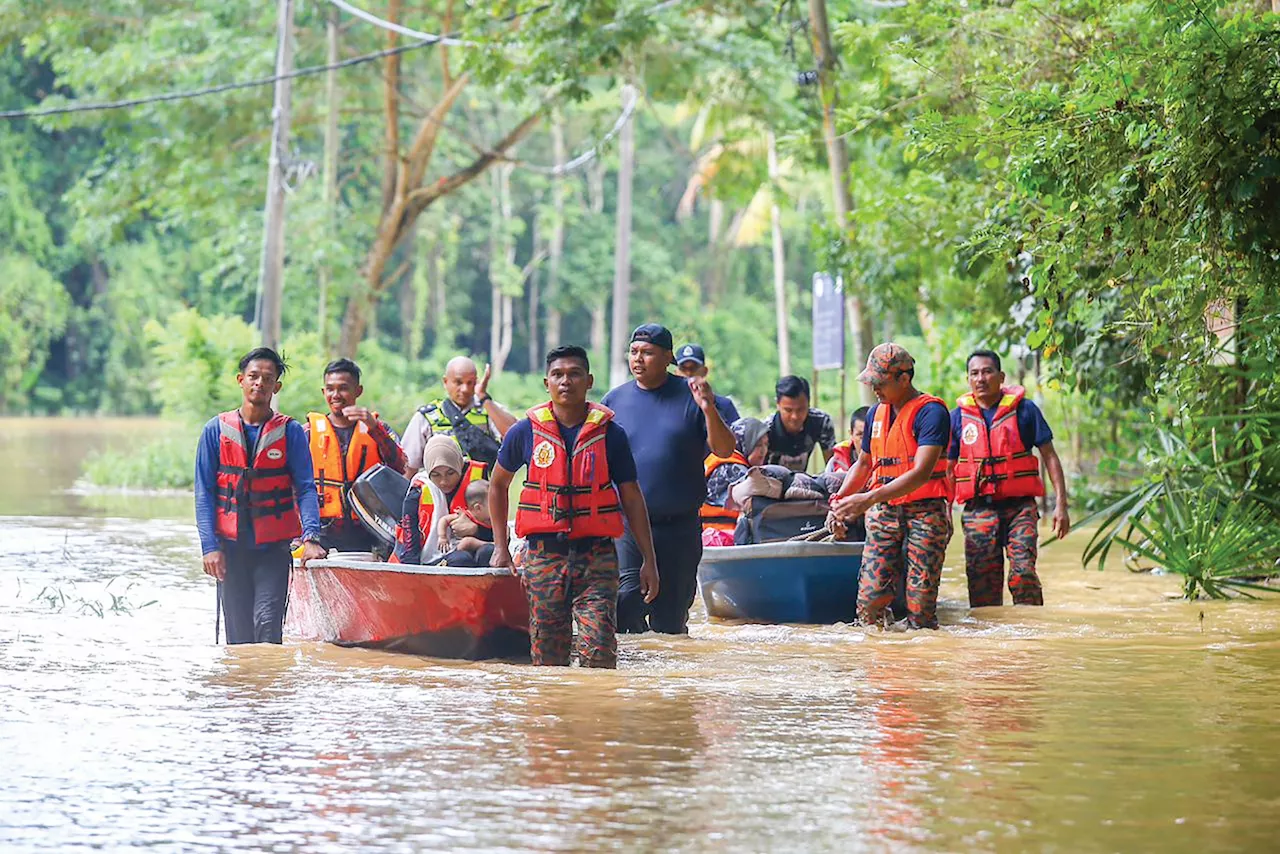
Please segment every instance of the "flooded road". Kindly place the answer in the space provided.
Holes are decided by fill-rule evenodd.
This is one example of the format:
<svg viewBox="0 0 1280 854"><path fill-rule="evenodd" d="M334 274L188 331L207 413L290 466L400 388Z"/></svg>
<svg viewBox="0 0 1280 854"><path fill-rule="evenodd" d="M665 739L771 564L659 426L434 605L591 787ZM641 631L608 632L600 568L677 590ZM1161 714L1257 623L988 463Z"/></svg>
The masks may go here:
<svg viewBox="0 0 1280 854"><path fill-rule="evenodd" d="M201 572L188 501L115 499L108 505L67 493L80 455L96 441L120 441L144 428L125 422L0 422L0 480L9 485L0 527L0 849L64 851L117 848L323 851L660 849L664 850L1181 851L1272 850L1280 823L1280 603L1182 603L1171 579L1078 569L1079 537L1042 555L1047 607L967 610L958 540L947 559L939 633L901 634L836 627L738 626L708 623L699 604L690 638L625 637L618 672L543 670L518 665L452 663L316 645L229 649L213 645L213 587Z"/></svg>

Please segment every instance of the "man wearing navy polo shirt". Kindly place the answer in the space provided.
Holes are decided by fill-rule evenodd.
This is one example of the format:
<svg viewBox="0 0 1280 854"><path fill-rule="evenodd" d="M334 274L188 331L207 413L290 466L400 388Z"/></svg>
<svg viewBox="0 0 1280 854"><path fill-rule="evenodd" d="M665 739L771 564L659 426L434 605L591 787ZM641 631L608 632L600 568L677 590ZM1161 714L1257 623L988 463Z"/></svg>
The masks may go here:
<svg viewBox="0 0 1280 854"><path fill-rule="evenodd" d="M620 578L618 605L618 632L652 631L674 634L687 633L688 611L695 597L697 568L702 552L699 511L707 495L703 464L707 449L726 458L734 451L734 438L716 407L714 393L704 377L676 377L667 370L674 361L672 334L663 325L643 324L633 332L628 354L630 370L635 379L609 391L601 402L614 412L614 422L625 429L636 464L640 486L648 509L657 557L659 585L658 597L646 607L640 587L641 553L630 529L617 541Z"/></svg>
<svg viewBox="0 0 1280 854"><path fill-rule="evenodd" d="M1070 529L1067 492L1062 465L1053 445L1053 435L1039 408L1027 398L1022 387L1006 385L998 353L978 349L967 358L967 377L971 391L961 397L951 414L950 475L954 480L956 501L965 504L962 516L970 607L1003 605L1004 553L1009 553L1008 585L1014 604L1043 605L1043 591L1036 569L1039 512L1036 499L1044 494L1039 462L1031 449L1038 450L1055 488L1056 502L1052 525L1054 534L1064 538Z"/></svg>

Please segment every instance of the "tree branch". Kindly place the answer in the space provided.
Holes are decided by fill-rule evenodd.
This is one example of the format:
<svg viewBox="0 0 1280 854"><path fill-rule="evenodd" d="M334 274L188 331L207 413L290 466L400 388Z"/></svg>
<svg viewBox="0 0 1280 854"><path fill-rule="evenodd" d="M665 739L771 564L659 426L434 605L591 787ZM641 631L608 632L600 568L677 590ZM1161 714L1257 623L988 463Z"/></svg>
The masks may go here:
<svg viewBox="0 0 1280 854"><path fill-rule="evenodd" d="M407 186L416 190L421 183L429 165L441 130L444 126L444 120L470 79L469 73L463 73L450 84L420 123L412 144L406 157L406 166L408 174Z"/></svg>
<svg viewBox="0 0 1280 854"><path fill-rule="evenodd" d="M418 188L408 193L405 217L414 217L436 200L466 185L482 174L493 163L503 158L506 151L527 136L541 119L541 109L527 117L513 129L489 151L481 155L466 167L427 186Z"/></svg>

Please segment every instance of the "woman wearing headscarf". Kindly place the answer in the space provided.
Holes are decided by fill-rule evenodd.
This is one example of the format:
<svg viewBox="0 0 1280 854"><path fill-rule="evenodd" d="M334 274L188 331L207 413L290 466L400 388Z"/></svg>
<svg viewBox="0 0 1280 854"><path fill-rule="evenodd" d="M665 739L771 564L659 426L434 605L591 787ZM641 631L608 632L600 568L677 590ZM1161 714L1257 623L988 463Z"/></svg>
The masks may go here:
<svg viewBox="0 0 1280 854"><path fill-rule="evenodd" d="M466 507L465 494L467 484L482 477L483 463L467 463L458 444L450 435L435 435L428 440L423 453L423 467L414 477L404 500L401 520L398 528L395 558L399 563L414 564L434 560L439 556L438 522L446 513L463 511Z"/></svg>
<svg viewBox="0 0 1280 854"><path fill-rule="evenodd" d="M737 419L730 427L735 439L735 452L728 458L712 455L707 456L704 466L707 483L707 497L701 512L704 546L733 545L732 535L738 516L737 510L726 507L730 487L745 477L751 467L761 465L767 454L768 427L761 420L751 417Z"/></svg>

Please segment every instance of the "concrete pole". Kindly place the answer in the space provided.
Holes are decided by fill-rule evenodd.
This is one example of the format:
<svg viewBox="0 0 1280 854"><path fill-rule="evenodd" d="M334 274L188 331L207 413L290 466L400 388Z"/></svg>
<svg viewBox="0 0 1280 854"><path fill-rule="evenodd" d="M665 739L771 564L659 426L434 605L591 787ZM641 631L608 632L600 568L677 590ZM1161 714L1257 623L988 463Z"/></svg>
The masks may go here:
<svg viewBox="0 0 1280 854"><path fill-rule="evenodd" d="M269 160L267 190L264 211L264 234L259 287L261 296L260 335L264 346L279 349L281 334L282 299L285 245L285 194L283 161L288 152L291 102L291 79L276 79L274 92L273 123ZM294 0L278 0L276 77L279 78L293 71L293 49L292 34L294 14Z"/></svg>

